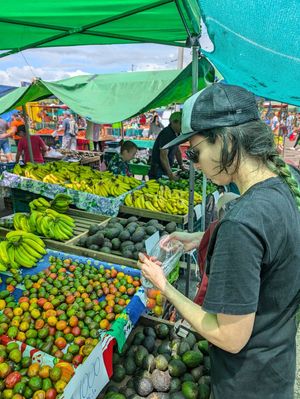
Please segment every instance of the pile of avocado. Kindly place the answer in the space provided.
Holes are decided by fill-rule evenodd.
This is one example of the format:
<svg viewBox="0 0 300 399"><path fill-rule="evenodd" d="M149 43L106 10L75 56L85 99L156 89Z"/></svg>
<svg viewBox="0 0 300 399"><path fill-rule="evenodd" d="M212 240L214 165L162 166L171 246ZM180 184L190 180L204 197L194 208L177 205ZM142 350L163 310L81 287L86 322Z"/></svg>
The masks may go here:
<svg viewBox="0 0 300 399"><path fill-rule="evenodd" d="M92 225L89 230L87 236L80 238L77 244L78 246L88 248L95 251L98 251L110 254L111 253L131 259L138 260L138 253L145 250L145 240L158 231L159 231L160 236L174 232L177 228L176 223L171 222L164 226L154 219L150 220L146 223L138 221L137 217L133 216L127 219L123 219L116 217L111 218L106 225Z"/></svg>
<svg viewBox="0 0 300 399"><path fill-rule="evenodd" d="M113 353L113 377L105 392L104 399L137 399L141 398L156 399L208 399L210 395L210 360L208 354L208 344L206 340L197 341L195 335L190 332L187 337L183 339L177 336L166 324L160 323L153 327L138 328L134 335L131 345L125 344L121 354Z"/></svg>

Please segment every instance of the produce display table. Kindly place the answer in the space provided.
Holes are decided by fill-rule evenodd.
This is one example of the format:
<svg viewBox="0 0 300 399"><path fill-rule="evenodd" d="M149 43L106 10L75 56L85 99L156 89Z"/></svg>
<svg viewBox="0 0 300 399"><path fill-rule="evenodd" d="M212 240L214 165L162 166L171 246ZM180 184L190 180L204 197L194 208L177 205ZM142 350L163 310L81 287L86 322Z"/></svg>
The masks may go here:
<svg viewBox="0 0 300 399"><path fill-rule="evenodd" d="M113 198L109 197L103 197L85 192L66 188L57 184L46 183L6 172L3 172L1 181L0 182L0 186L4 187L15 188L44 196L53 199L57 193L64 193L69 195L72 199L72 203L78 208L97 214L112 216L116 216L119 212L119 208L128 193L126 193L118 197Z"/></svg>
<svg viewBox="0 0 300 399"><path fill-rule="evenodd" d="M85 398L96 399L98 395L107 383L112 375L112 354L113 346L117 343L120 350L121 350L131 331L145 309L146 299L144 291L141 286L137 292L133 295L130 302L123 310L120 317L113 322L109 331L104 330L100 330L99 343L94 348L84 363L80 364L75 370L75 373L71 380L65 388L63 394L63 399L81 399ZM78 265L87 265L99 268L103 265L105 269L114 269L118 272L122 272L133 277L140 277L140 271L128 268L124 266L102 262L68 253L64 253L48 250L46 255L38 263L36 267L22 270L22 275L35 275L47 268L53 263L50 257L70 260ZM32 356L38 356L38 363L44 358L53 365L60 361L54 357L34 348L29 348L28 353ZM16 299L22 296L23 288L22 284L18 284L13 294ZM1 274L3 281L0 286L0 290L5 290L5 282L8 274ZM20 343L20 347L24 350L26 345ZM102 296L97 300L103 301ZM5 336L0 337L5 340ZM44 360L42 363L46 364Z"/></svg>

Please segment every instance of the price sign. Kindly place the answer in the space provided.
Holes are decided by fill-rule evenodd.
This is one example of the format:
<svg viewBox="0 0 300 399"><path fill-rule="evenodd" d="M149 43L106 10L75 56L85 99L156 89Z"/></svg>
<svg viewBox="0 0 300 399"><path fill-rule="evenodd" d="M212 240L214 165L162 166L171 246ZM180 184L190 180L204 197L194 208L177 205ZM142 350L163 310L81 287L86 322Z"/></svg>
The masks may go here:
<svg viewBox="0 0 300 399"><path fill-rule="evenodd" d="M77 368L75 375L71 380L67 386L64 392L64 399L96 399L99 394L104 387L109 381L106 369L103 358L102 344L101 340L98 345L94 349L89 356L85 362Z"/></svg>

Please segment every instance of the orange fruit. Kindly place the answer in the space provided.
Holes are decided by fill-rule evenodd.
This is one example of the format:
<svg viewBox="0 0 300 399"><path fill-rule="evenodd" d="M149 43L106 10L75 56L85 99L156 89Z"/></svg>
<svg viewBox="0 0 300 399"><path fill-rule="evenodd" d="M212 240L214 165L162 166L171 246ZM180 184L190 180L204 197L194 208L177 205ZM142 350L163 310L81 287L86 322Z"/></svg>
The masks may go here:
<svg viewBox="0 0 300 399"><path fill-rule="evenodd" d="M31 312L31 314L32 318L37 319L41 316L41 314L39 310L37 309L33 309Z"/></svg>
<svg viewBox="0 0 300 399"><path fill-rule="evenodd" d="M156 305L153 310L154 314L157 316L161 316L163 312L163 310L161 306Z"/></svg>
<svg viewBox="0 0 300 399"><path fill-rule="evenodd" d="M29 323L25 321L24 321L20 323L19 328L20 331L23 332L27 331L29 328Z"/></svg>
<svg viewBox="0 0 300 399"><path fill-rule="evenodd" d="M112 306L112 308L115 304L115 301L113 300L108 300L107 302L108 306Z"/></svg>
<svg viewBox="0 0 300 399"><path fill-rule="evenodd" d="M155 299L149 298L147 300L147 305L146 305L148 309L153 309L156 305L156 303Z"/></svg>
<svg viewBox="0 0 300 399"><path fill-rule="evenodd" d="M20 303L27 302L28 303L29 302L29 298L27 297L20 297L18 301Z"/></svg>
<svg viewBox="0 0 300 399"><path fill-rule="evenodd" d="M22 302L20 303L20 307L23 311L27 311L29 309L29 305L30 306L28 302Z"/></svg>
<svg viewBox="0 0 300 399"><path fill-rule="evenodd" d="M62 331L67 327L67 322L63 320L61 320L57 322L56 327L57 330Z"/></svg>
<svg viewBox="0 0 300 399"><path fill-rule="evenodd" d="M37 319L35 322L35 329L38 330L42 328L43 328L44 324L45 324L44 320L40 319Z"/></svg>
<svg viewBox="0 0 300 399"><path fill-rule="evenodd" d="M146 293L147 297L152 299L156 299L156 297L160 292L161 291L151 288L149 289L148 289Z"/></svg>
<svg viewBox="0 0 300 399"><path fill-rule="evenodd" d="M13 312L15 316L20 316L24 313L23 312L22 308L18 307L17 307L13 309Z"/></svg>
<svg viewBox="0 0 300 399"><path fill-rule="evenodd" d="M107 330L110 328L110 324L108 320L106 319L102 319L104 320L101 320L99 324L100 328L100 329Z"/></svg>
<svg viewBox="0 0 300 399"><path fill-rule="evenodd" d="M106 316L106 319L109 321L113 321L115 319L115 315L112 311L110 314L109 312Z"/></svg>
<svg viewBox="0 0 300 399"><path fill-rule="evenodd" d="M50 302L46 301L43 305L43 309L46 311L51 310L49 309L54 309L54 307Z"/></svg>
<svg viewBox="0 0 300 399"><path fill-rule="evenodd" d="M38 373L39 377L44 378L49 378L49 374L50 374L51 367L47 365L42 365Z"/></svg>
<svg viewBox="0 0 300 399"><path fill-rule="evenodd" d="M45 312L45 317L47 318L52 316L56 316L56 311L54 309L50 309Z"/></svg>
<svg viewBox="0 0 300 399"><path fill-rule="evenodd" d="M124 293L126 292L126 287L123 285L122 284L119 288L119 292Z"/></svg>
<svg viewBox="0 0 300 399"><path fill-rule="evenodd" d="M65 348L67 344L66 340L62 337L58 337L55 341L55 345L58 347L56 348L63 349Z"/></svg>
<svg viewBox="0 0 300 399"><path fill-rule="evenodd" d="M71 316L69 320L69 324L72 328L73 327L78 325L78 318L75 316Z"/></svg>
<svg viewBox="0 0 300 399"><path fill-rule="evenodd" d="M25 342L26 338L26 336L24 332L20 331L19 331L16 338L18 341Z"/></svg>

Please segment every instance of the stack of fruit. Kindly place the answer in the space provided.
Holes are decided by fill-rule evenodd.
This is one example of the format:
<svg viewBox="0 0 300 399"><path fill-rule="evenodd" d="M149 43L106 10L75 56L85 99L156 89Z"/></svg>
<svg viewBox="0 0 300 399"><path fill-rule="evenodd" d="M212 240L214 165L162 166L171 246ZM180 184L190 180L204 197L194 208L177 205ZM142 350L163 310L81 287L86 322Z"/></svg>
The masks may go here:
<svg viewBox="0 0 300 399"><path fill-rule="evenodd" d="M0 345L0 386L1 398L6 399L53 399L57 398L59 394L63 393L66 386L74 374L74 370L69 364L63 363L59 363L52 367L48 365L41 365L28 356L23 355L17 342L10 342L6 345Z"/></svg>
<svg viewBox="0 0 300 399"><path fill-rule="evenodd" d="M161 317L163 313L163 309L166 299L161 293L159 290L152 288L146 290L147 301L146 304L147 308L151 311L149 312L152 313L157 317Z"/></svg>
<svg viewBox="0 0 300 399"><path fill-rule="evenodd" d="M58 212L50 207L57 207L57 195L51 204L43 198L36 199L29 203L31 209L31 213L30 215L23 213L15 213L13 220L14 228L17 230L22 230L26 232L37 233L47 238L63 241L69 239L74 236L73 231L75 224L73 218L67 215ZM69 203L65 198L62 203L59 196L58 200L64 210L68 210Z"/></svg>
<svg viewBox="0 0 300 399"><path fill-rule="evenodd" d="M109 329L113 321L120 316L140 286L140 278L127 275L114 269L97 268L88 264L79 264L68 259L63 260L51 257L49 268L35 275L26 275L23 282L25 287L23 295L16 304L11 298L8 291L4 291L6 306L0 316L0 335L6 334L10 339L16 339L56 357L72 363L76 366L84 361L98 343L99 329ZM15 285L15 281L9 281L10 284Z"/></svg>
<svg viewBox="0 0 300 399"><path fill-rule="evenodd" d="M13 173L33 179L53 184L58 184L70 189L82 191L105 197L117 197L139 186L141 182L133 177L123 176L114 176L110 171L102 172L94 170L88 166L82 166L78 164L60 161L44 164L34 164L28 163L22 168L18 165L15 166Z"/></svg>
<svg viewBox="0 0 300 399"><path fill-rule="evenodd" d="M184 215L188 213L188 200L189 192L175 189L171 190L167 185L161 185L154 180L149 180L143 188L135 191L127 195L124 202L126 206L150 210L156 212L162 212L179 215ZM194 201L194 205L201 203L202 199L201 195L195 192Z"/></svg>
<svg viewBox="0 0 300 399"><path fill-rule="evenodd" d="M43 241L37 236L29 232L19 230L10 232L6 236L6 240L0 242L0 271L11 270L15 270L21 267L31 268L35 266L40 259L46 254L45 245Z"/></svg>
<svg viewBox="0 0 300 399"><path fill-rule="evenodd" d="M51 208L60 213L66 213L69 209L69 207L72 201L72 199L69 195L61 193L58 193L51 202L47 201L46 199L42 197L35 199L29 203L29 208L30 206L31 211L36 211L43 212L47 209Z"/></svg>
<svg viewBox="0 0 300 399"><path fill-rule="evenodd" d="M154 327L137 328L132 338L131 345L125 345L121 354L113 353L113 374L112 381L108 386L104 399L133 399L144 397L151 399L160 399L164 398L177 399L208 399L210 395L210 360L208 354L208 342L204 340L197 341L195 335L191 332L183 340L165 324L158 324Z"/></svg>
<svg viewBox="0 0 300 399"><path fill-rule="evenodd" d="M145 223L137 221L139 220L134 216L124 219L115 217L110 219L106 225L92 225L89 230L88 236L81 237L77 243L78 246L88 248L95 251L100 251L106 253L112 253L117 255L121 255L125 258L138 259L138 253L145 250L145 240L158 231L161 236L174 232L177 228L176 224L172 221L165 226L161 225L157 220L153 219Z"/></svg>
<svg viewBox="0 0 300 399"><path fill-rule="evenodd" d="M185 191L189 191L189 172L179 172L178 175L180 179L176 181L162 178L158 179L158 183L161 185L165 185L169 187L171 189L177 189ZM202 195L202 184L203 178L202 173L197 172L195 173L194 186L195 192L201 195ZM217 190L217 186L211 182L207 180L206 191L207 194L212 193Z"/></svg>

